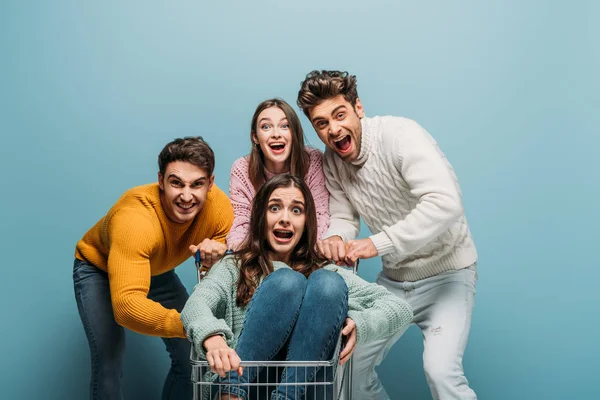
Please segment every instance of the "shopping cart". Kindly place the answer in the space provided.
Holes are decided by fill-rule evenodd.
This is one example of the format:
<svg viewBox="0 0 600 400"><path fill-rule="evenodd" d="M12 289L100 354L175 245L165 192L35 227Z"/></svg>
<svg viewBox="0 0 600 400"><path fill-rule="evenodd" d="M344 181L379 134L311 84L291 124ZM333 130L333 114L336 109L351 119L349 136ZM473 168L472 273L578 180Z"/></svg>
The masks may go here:
<svg viewBox="0 0 600 400"><path fill-rule="evenodd" d="M257 381L246 383L226 383L230 381L229 372L224 379L218 379L218 375L212 372L207 361L201 359L193 345L190 357L192 369L193 400L220 400L222 395L229 399L227 388L233 386L244 389L248 395L246 400L268 400L271 392L282 386L293 386L295 394L304 391L304 398L308 400L352 400L351 388L352 378L352 358L342 366L339 365L340 352L345 342L341 334L334 351L333 357L327 361L242 361L245 375L253 368L257 369ZM315 376L311 381L301 382L297 380L293 382L280 382L279 378L286 367L292 367L305 369L303 376ZM199 253L196 252L196 265L199 282L206 274L209 269L202 266ZM352 270L357 273L358 261Z"/></svg>

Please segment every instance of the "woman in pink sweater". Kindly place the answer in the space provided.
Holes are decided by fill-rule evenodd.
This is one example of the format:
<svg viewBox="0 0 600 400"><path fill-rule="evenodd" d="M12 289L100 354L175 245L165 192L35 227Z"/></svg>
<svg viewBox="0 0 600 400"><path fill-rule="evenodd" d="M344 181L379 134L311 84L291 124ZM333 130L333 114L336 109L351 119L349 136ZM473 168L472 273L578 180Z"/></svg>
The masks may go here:
<svg viewBox="0 0 600 400"><path fill-rule="evenodd" d="M252 146L250 154L236 160L232 166L229 192L234 211L234 221L227 239L227 244L230 249L237 250L245 238L248 231L252 202L256 193L261 186L275 175L289 173L304 178L314 199L317 213L318 239L322 239L329 226L329 194L325 185L325 179L322 167L322 154L319 150L304 146L304 135L299 118L290 105L283 100L275 98L263 101L257 107L252 119L250 135Z"/></svg>

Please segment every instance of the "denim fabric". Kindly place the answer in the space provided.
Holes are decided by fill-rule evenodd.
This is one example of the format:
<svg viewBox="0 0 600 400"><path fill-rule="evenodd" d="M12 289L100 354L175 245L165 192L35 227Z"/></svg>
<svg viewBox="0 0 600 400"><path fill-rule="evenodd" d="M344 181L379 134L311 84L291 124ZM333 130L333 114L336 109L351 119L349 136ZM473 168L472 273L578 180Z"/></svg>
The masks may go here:
<svg viewBox="0 0 600 400"><path fill-rule="evenodd" d="M413 282L399 282L391 280L380 273L376 282L408 302L412 306L414 313L413 323L421 329L424 340L423 360L425 373L433 398L437 400L474 400L477 396L469 386L463 371L462 360L469 333L477 279L476 264L462 270L450 271L428 278ZM389 339L376 341L357 346L353 356L353 397L363 400L386 400L390 399L375 371L375 367L381 363L394 343L400 338L405 330Z"/></svg>
<svg viewBox="0 0 600 400"><path fill-rule="evenodd" d="M73 275L75 295L79 312L90 347L91 359L90 399L99 400L122 399L121 383L122 379L122 365L125 348L125 330L115 322L111 301L108 274L93 265L75 258ZM191 368L189 360L190 344L186 339L172 338L162 338L171 359L171 367L163 387L162 400L192 399ZM167 308L181 311L188 297L187 291L173 270L158 276L152 277L148 298L159 303Z"/></svg>
<svg viewBox="0 0 600 400"><path fill-rule="evenodd" d="M317 270L307 279L301 274L290 269L280 269L268 275L257 289L248 307L243 329L240 335L236 351L242 361L266 361L276 359L277 354L284 349L287 361L323 361L331 357L348 311L348 290L343 278L333 271ZM232 371L228 379L228 391L246 400L246 389L242 386L235 386L236 382L241 384L255 381L258 373L257 368L250 368L241 376ZM290 383L311 381L319 369L290 367L283 370L280 381ZM305 386L278 386L277 392L273 392L271 398L284 400L301 399L304 394Z"/></svg>

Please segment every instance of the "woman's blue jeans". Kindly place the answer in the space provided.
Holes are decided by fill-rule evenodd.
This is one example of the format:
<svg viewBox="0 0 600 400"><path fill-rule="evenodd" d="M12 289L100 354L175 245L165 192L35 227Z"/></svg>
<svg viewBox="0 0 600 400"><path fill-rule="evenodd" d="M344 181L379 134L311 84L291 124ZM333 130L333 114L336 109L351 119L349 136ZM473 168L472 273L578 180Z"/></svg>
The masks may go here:
<svg viewBox="0 0 600 400"><path fill-rule="evenodd" d="M89 344L91 355L91 370L90 399L95 400L122 399L121 383L123 358L125 349L125 329L118 325L114 318L107 273L87 262L75 259L73 275L75 295L79 312ZM192 399L190 352L190 344L187 339L171 338L162 338L171 359L171 366L164 385L162 395L162 400ZM157 302L167 308L181 311L188 297L188 293L176 274L172 271L152 277L148 298Z"/></svg>
<svg viewBox="0 0 600 400"><path fill-rule="evenodd" d="M268 275L257 289L248 307L243 328L238 341L236 351L242 361L272 361L285 346L286 361L323 361L331 358L348 310L348 290L343 278L335 272L322 269L313 272L308 279L301 274L290 269L280 269ZM227 391L246 399L247 394L244 387L236 385L255 381L258 373L257 368L248 368L241 377L233 371L227 380L230 384ZM289 367L283 370L280 383L308 382L313 380L317 370L313 368ZM279 385L276 392L272 393L272 399L283 400L299 399L304 396L305 385L293 386Z"/></svg>

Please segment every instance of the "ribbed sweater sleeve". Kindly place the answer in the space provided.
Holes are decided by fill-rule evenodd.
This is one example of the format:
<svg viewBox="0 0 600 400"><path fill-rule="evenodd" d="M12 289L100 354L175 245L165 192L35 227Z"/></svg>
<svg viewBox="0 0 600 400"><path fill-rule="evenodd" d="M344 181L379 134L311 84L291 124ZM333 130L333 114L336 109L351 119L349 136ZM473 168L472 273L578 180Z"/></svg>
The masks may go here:
<svg viewBox="0 0 600 400"><path fill-rule="evenodd" d="M370 236L380 256L393 252L401 254L411 254L423 247L448 229L464 212L459 188L450 166L435 142L427 132L415 121L403 119L397 135L380 135L382 149L389 149L389 154L394 154L396 167L409 187L410 193L419 200L415 207L401 221L391 221L383 227L383 232ZM383 171L373 171L389 184L393 184L390 173ZM382 199L383 207L393 207L392 199ZM372 176L373 180L379 176Z"/></svg>
<svg viewBox="0 0 600 400"><path fill-rule="evenodd" d="M318 237L319 240L324 238L330 224L329 201L329 193L326 186L325 177L323 170L323 154L317 149L308 149L310 160L310 164L309 169L306 175L305 180L311 192L315 205L317 215Z"/></svg>
<svg viewBox="0 0 600 400"><path fill-rule="evenodd" d="M219 317L224 315L232 300L231 291L237 280L237 270L232 257L226 257L213 266L205 277L194 289L181 314L181 318L188 337L202 358L206 358L205 349L202 343L210 336L217 334L222 334L230 347L235 348L235 337L229 322Z"/></svg>
<svg viewBox="0 0 600 400"><path fill-rule="evenodd" d="M324 173L326 180L326 186L330 195L329 201L330 219L330 227L323 237L325 238L337 235L341 237L344 241L351 240L357 237L360 227L360 217L357 211L352 205L338 181L339 177L336 172L335 157L336 157L330 149L326 149L324 160Z"/></svg>
<svg viewBox="0 0 600 400"><path fill-rule="evenodd" d="M348 317L356 322L357 338L357 343L363 343L391 337L412 322L413 312L408 303L390 292L382 286L368 282L348 270L330 265L328 268L333 269L343 276L348 288Z"/></svg>
<svg viewBox="0 0 600 400"><path fill-rule="evenodd" d="M229 248L236 250L244 240L248 231L250 218L252 201L255 194L254 188L250 180L248 172L248 162L246 157L242 157L235 161L230 172L230 179L229 194L234 213L234 219L233 224L227 238L227 244Z"/></svg>
<svg viewBox="0 0 600 400"><path fill-rule="evenodd" d="M151 276L150 259L162 239L158 235L160 230L143 212L132 209L123 208L113 215L107 227L107 238L110 249L107 268L109 277L111 298L115 319L118 324L133 331L144 334L165 337L185 337L177 309L167 309L160 304L147 298L150 286Z"/></svg>

